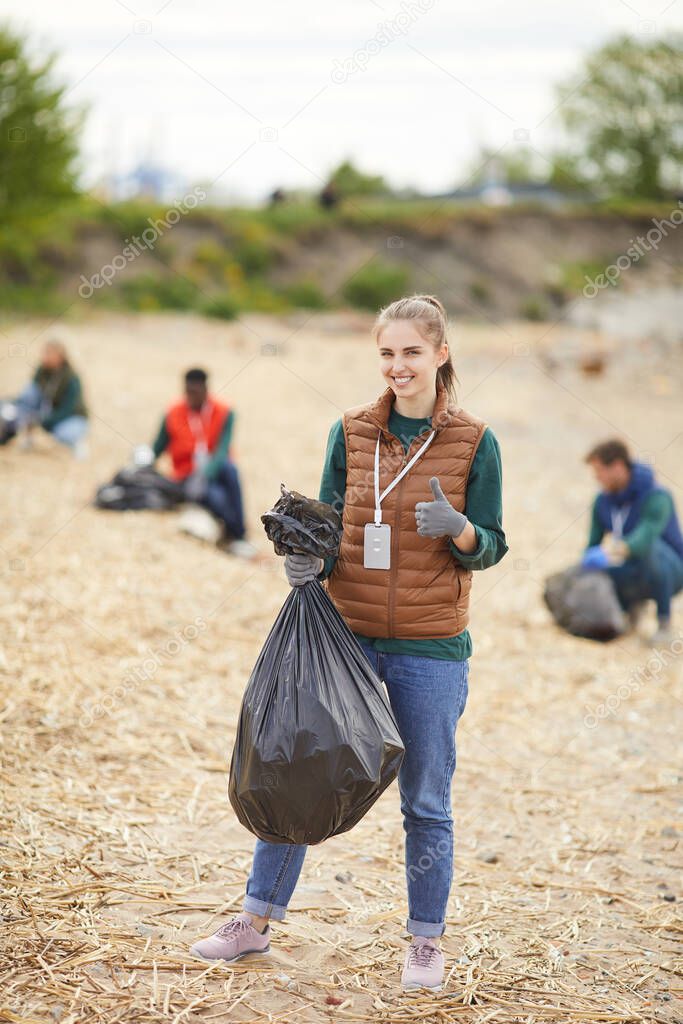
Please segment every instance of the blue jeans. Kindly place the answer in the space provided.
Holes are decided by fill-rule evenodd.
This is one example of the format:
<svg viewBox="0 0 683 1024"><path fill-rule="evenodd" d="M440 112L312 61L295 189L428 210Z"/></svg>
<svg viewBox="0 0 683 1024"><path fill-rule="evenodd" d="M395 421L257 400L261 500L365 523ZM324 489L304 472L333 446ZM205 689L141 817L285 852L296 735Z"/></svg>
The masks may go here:
<svg viewBox="0 0 683 1024"><path fill-rule="evenodd" d="M683 561L671 547L658 537L645 555L639 558L631 557L620 566L611 567L605 570L612 577L621 606L627 610L632 605L642 601L651 599L656 602L657 616L661 619L669 619L671 612L671 598L683 588Z"/></svg>
<svg viewBox="0 0 683 1024"><path fill-rule="evenodd" d="M87 418L80 415L72 415L60 421L53 426L50 431L55 438L61 443L72 448L76 446L79 441L85 437L88 432L89 427Z"/></svg>
<svg viewBox="0 0 683 1024"><path fill-rule="evenodd" d="M17 429L41 422L42 418L49 413L50 407L37 385L32 381L22 391L16 399L17 411ZM49 428L44 428L50 433L61 443L72 448L88 433L88 419L81 415L73 415L64 418Z"/></svg>
<svg viewBox="0 0 683 1024"><path fill-rule="evenodd" d="M235 464L227 460L220 467L213 479L209 481L206 494L201 503L211 511L216 517L224 522L226 529L233 539L243 539L245 535L242 498L238 472Z"/></svg>
<svg viewBox="0 0 683 1024"><path fill-rule="evenodd" d="M408 904L407 930L413 935L437 937L444 933L447 904L453 875L453 824L451 808L451 783L456 764L455 732L457 723L464 710L468 693L468 661L450 661L419 656L378 652L362 641L361 646L376 672L383 679L405 749L398 780L405 837L405 857ZM248 912L282 921L303 865L307 845L268 843L257 839L243 907Z"/></svg>
<svg viewBox="0 0 683 1024"><path fill-rule="evenodd" d="M37 384L31 382L22 389L16 399L17 413L17 430L31 424L39 423L43 415L47 415L49 411L49 404L45 400Z"/></svg>

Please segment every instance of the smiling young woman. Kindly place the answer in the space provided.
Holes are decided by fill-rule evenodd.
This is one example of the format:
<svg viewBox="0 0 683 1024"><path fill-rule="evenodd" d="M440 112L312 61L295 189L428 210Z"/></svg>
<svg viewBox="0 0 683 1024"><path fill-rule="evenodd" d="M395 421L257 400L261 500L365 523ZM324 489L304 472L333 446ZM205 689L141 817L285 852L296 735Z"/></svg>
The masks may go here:
<svg viewBox="0 0 683 1024"><path fill-rule="evenodd" d="M320 578L386 688L406 751L398 779L404 828L408 908L406 927L411 936L401 979L404 988L441 988L445 961L440 948L453 872L453 826L450 792L456 761L455 730L468 696L468 669L472 646L467 626L472 573L496 564L508 551L502 526L502 475L499 445L487 424L455 404L455 373L448 344L446 312L434 296L415 295L398 300L379 312L373 330L385 391L373 402L350 409L330 429L319 497L342 512L343 531L338 557L325 562L308 555L286 555L285 570L292 587ZM192 952L206 959L236 960L248 952L269 949L270 919L283 920L304 861L306 847L257 841L241 914L226 923L214 935L195 944Z"/></svg>

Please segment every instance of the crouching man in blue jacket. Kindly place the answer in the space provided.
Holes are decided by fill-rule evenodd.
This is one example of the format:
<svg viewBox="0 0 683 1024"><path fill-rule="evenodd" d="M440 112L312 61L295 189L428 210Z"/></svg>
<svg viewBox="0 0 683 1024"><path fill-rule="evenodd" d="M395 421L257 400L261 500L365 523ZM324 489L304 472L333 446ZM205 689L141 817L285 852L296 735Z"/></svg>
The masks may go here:
<svg viewBox="0 0 683 1024"><path fill-rule="evenodd" d="M655 601L659 628L649 640L655 647L670 644L673 639L671 620L671 598L683 589L683 536L671 493L656 482L651 467L633 460L622 441L614 439L597 444L585 457L602 489L594 501L589 540L582 564L586 567L605 570L612 577L620 603L628 613L634 627L647 599Z"/></svg>

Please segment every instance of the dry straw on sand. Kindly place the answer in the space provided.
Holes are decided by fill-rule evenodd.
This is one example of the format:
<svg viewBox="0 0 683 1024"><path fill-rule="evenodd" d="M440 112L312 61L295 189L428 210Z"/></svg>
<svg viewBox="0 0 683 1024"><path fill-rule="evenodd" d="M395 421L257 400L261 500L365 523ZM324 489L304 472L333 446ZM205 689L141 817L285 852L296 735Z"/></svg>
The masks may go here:
<svg viewBox="0 0 683 1024"><path fill-rule="evenodd" d="M564 340L542 326L460 331L456 353L465 406L489 420L503 445L509 554L499 567L474 580L472 622L475 646L468 704L458 732L458 764L453 791L457 859L446 932L447 982L440 994L400 993L398 982L405 946L403 835L395 785L355 830L309 851L286 923L273 926L272 955L226 968L190 960L187 946L240 908L254 839L238 826L226 798L227 766L243 686L287 589L280 560L271 556L257 516L277 498L280 480L315 494L328 427L344 408L370 398L381 389L369 336L327 316L304 325L253 317L243 326L208 325L195 317L100 317L73 327L73 346L95 413L90 462L76 464L44 438L32 454L0 448L7 520L2 539L2 900L0 1020L36 1024L226 1021L563 1022L683 1021L681 893L681 658L656 666L636 636L602 647L558 634L539 601L543 576L572 560L584 542L592 484L579 460L585 448L620 424L641 450L662 453L656 467L680 501L680 360L658 367L650 353L608 362L606 373L584 378L560 350L552 377L547 370L551 347ZM262 554L254 563L236 561L178 533L174 515L98 513L88 505L95 486L128 458L132 444L149 438L187 363L205 363L238 411L238 443L251 536ZM40 342L41 324L12 328L9 390L20 384Z"/></svg>

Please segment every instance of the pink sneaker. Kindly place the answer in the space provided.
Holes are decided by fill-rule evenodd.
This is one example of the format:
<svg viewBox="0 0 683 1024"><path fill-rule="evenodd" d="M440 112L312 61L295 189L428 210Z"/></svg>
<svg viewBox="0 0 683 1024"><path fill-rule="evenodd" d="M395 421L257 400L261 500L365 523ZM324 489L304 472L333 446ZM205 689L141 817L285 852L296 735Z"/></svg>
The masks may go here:
<svg viewBox="0 0 683 1024"><path fill-rule="evenodd" d="M434 990L442 989L444 970L444 957L439 947L435 945L430 938L422 936L414 936L406 954L404 968L402 973L401 984L404 989L413 989L422 987Z"/></svg>
<svg viewBox="0 0 683 1024"><path fill-rule="evenodd" d="M253 927L251 915L246 912L242 912L224 924L208 938L199 941L191 946L190 953L194 956L206 961L222 960L228 962L233 962L250 953L267 953L270 949L270 928L268 924L263 934Z"/></svg>

